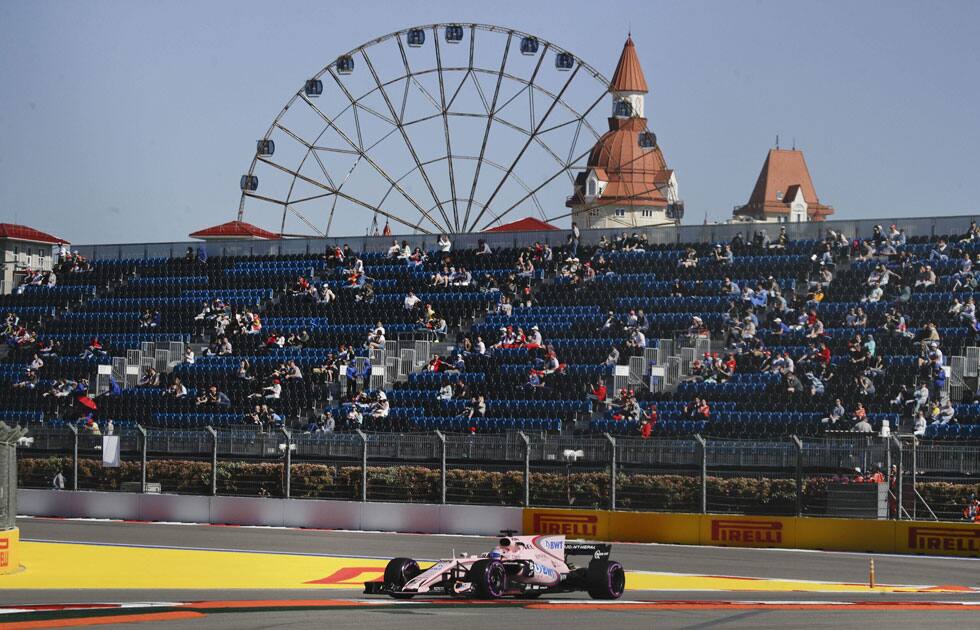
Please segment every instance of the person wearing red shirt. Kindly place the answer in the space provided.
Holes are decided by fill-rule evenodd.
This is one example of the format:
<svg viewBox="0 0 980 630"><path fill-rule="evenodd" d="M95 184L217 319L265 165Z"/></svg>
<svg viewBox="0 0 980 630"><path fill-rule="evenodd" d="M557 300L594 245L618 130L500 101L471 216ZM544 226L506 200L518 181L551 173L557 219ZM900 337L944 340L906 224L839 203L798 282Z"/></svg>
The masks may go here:
<svg viewBox="0 0 980 630"><path fill-rule="evenodd" d="M607 388L603 381L600 379L590 387L590 392L587 397L590 401L590 406L594 404L603 408L606 408Z"/></svg>

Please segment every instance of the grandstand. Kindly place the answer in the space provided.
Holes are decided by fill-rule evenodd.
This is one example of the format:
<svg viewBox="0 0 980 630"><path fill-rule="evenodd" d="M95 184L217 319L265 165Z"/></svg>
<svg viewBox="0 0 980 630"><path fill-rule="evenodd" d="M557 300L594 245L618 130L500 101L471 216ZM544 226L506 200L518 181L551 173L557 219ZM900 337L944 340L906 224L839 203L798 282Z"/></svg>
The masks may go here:
<svg viewBox="0 0 980 630"><path fill-rule="evenodd" d="M873 432L915 433L924 439L980 440L980 407L972 403L977 360L971 260L980 245L966 219L956 233L908 236L878 232L843 234L832 221L819 228L825 238L764 238L755 227L729 227L732 260L716 254L719 238L669 242L663 230L623 234L595 231L572 254L561 233L549 233L554 249L537 233L509 233L488 253L460 240L449 254L426 250L418 236L413 259L389 251L386 239L363 239L359 251L313 240L288 244L310 252L301 254L113 258L109 248L79 248L56 264L57 285L27 282L2 299L7 316L5 356L0 371L4 420L53 426L82 422L125 432L136 426L182 429L210 426L257 432L276 426L317 432L327 411L335 431L527 432L578 435L592 432L649 437L706 436L765 439L849 431L865 419ZM419 298L411 309L405 303L410 292ZM915 398L925 382L926 400ZM838 399L844 413L832 413Z"/></svg>

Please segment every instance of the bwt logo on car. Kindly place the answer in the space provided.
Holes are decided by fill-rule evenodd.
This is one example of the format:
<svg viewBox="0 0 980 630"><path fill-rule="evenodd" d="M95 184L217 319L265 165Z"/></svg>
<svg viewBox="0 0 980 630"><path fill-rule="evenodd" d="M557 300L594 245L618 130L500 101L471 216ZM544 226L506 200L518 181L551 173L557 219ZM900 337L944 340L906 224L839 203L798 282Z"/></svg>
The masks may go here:
<svg viewBox="0 0 980 630"><path fill-rule="evenodd" d="M782 533L783 523L776 521L754 521L711 519L711 541L722 542L764 544L777 544L782 543Z"/></svg>
<svg viewBox="0 0 980 630"><path fill-rule="evenodd" d="M910 550L961 551L980 552L980 530L969 530L949 529L933 527L910 527L908 531L908 545Z"/></svg>
<svg viewBox="0 0 980 630"><path fill-rule="evenodd" d="M598 515L563 514L539 513L534 515L533 522L533 529L536 534L558 534L578 536L597 536Z"/></svg>
<svg viewBox="0 0 980 630"><path fill-rule="evenodd" d="M553 569L547 566L540 564L536 562L532 562L533 570L534 568L535 573L541 574L555 580L558 578L558 573Z"/></svg>
<svg viewBox="0 0 980 630"><path fill-rule="evenodd" d="M564 547L564 540L545 540L545 547L550 550L562 550Z"/></svg>

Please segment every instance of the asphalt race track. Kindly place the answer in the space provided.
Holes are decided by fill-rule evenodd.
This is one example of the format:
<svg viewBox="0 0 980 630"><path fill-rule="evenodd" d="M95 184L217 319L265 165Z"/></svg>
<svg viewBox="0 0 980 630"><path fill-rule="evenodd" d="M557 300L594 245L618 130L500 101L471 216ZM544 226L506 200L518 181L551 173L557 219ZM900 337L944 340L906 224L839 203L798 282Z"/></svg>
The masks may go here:
<svg viewBox="0 0 980 630"><path fill-rule="evenodd" d="M630 602L597 607L590 599L568 595L512 604L406 602L363 596L356 587L266 588L233 588L200 586L193 588L120 588L118 581L84 578L86 567L72 566L77 584L50 590L44 583L21 589L0 583L0 607L6 608L0 627L38 618L39 611L10 614L9 609L28 605L155 602L155 609L131 608L133 621L152 621L165 628L230 628L305 627L328 624L332 628L403 628L410 624L441 628L499 628L503 625L532 623L539 628L614 623L621 628L800 627L846 627L886 623L893 628L919 628L927 624L975 627L980 601L980 560L819 552L628 544L615 544L612 555L632 571L658 573L656 588L628 591L623 599ZM398 555L430 560L461 551L482 552L494 544L491 538L400 534L35 519L20 520L26 578L31 577L31 549L50 549L70 563L69 549L91 554L123 552L182 553L186 550L208 550L260 562L265 558L310 563L342 560L375 564ZM869 557L874 559L878 584L920 585L900 593L867 590ZM671 573L726 586L675 590ZM48 627L74 626L64 611L52 614ZM151 578L156 568L150 563L135 569ZM115 623L131 620L116 609L111 619ZM679 575L678 584L695 583Z"/></svg>

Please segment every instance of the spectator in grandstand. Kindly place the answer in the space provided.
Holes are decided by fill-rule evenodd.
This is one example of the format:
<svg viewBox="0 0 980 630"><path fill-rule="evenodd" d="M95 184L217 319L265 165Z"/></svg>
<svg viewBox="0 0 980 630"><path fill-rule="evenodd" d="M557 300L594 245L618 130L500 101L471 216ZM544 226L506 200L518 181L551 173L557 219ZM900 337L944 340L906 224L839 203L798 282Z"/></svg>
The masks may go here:
<svg viewBox="0 0 980 630"><path fill-rule="evenodd" d="M160 385L161 377L157 370L153 366L148 366L144 369L144 373L138 382L138 386L143 387L157 387Z"/></svg>
<svg viewBox="0 0 980 630"><path fill-rule="evenodd" d="M263 387L257 392L249 394L248 398L263 398L269 400L277 400L281 398L282 388L280 379L274 378L269 385Z"/></svg>
<svg viewBox="0 0 980 630"><path fill-rule="evenodd" d="M698 264L697 252L692 248L687 248L678 262L679 267L687 269L696 268Z"/></svg>
<svg viewBox="0 0 980 630"><path fill-rule="evenodd" d="M174 376L171 384L164 393L177 399L183 398L188 395L188 390L179 377Z"/></svg>
<svg viewBox="0 0 980 630"><path fill-rule="evenodd" d="M488 256L493 254L492 250L485 240L479 238L477 248L475 252L475 256Z"/></svg>
<svg viewBox="0 0 980 630"><path fill-rule="evenodd" d="M28 369L22 379L14 383L12 387L21 389L29 389L33 390L38 386L39 378L36 370Z"/></svg>
<svg viewBox="0 0 980 630"><path fill-rule="evenodd" d="M97 337L94 337L86 348L81 354L80 357L84 359L99 358L109 356Z"/></svg>
<svg viewBox="0 0 980 630"><path fill-rule="evenodd" d="M403 301L403 306L404 310L412 312L416 310L421 305L421 300L413 291L409 291Z"/></svg>
<svg viewBox="0 0 980 630"><path fill-rule="evenodd" d="M368 349L383 349L385 344L386 339L385 334L387 332L379 320L371 331L369 331L364 347Z"/></svg>
<svg viewBox="0 0 980 630"><path fill-rule="evenodd" d="M193 365L195 362L195 354L191 346L187 345L184 350L182 358L182 363L188 365Z"/></svg>
<svg viewBox="0 0 980 630"><path fill-rule="evenodd" d="M949 398L946 396L940 404L939 411L935 421L942 425L948 424L951 422L956 422L955 414L955 410Z"/></svg>
<svg viewBox="0 0 980 630"><path fill-rule="evenodd" d="M620 354L619 350L615 345L611 345L605 361L605 365L610 366L614 366L618 365Z"/></svg>
<svg viewBox="0 0 980 630"><path fill-rule="evenodd" d="M451 383L447 381L440 388L436 396L436 400L448 401L453 399L453 387Z"/></svg>
<svg viewBox="0 0 980 630"><path fill-rule="evenodd" d="M980 523L980 500L978 500L974 494L970 494L967 500L966 505L963 510L963 520L974 523Z"/></svg>
<svg viewBox="0 0 980 630"><path fill-rule="evenodd" d="M287 381L299 381L303 379L303 373L300 367L296 364L295 360L289 360L283 375Z"/></svg>
<svg viewBox="0 0 980 630"><path fill-rule="evenodd" d="M379 390L376 395L370 409L370 414L373 419L383 419L388 417L390 413L390 405L386 394L383 390Z"/></svg>
<svg viewBox="0 0 980 630"><path fill-rule="evenodd" d="M440 260L444 260L448 258L452 248L452 244L447 234L442 233L438 238L436 245Z"/></svg>
<svg viewBox="0 0 980 630"><path fill-rule="evenodd" d="M532 390L543 389L545 386L541 370L531 369L528 374L528 378L525 387Z"/></svg>
<svg viewBox="0 0 980 630"><path fill-rule="evenodd" d="M930 265L921 265L914 284L914 288L919 289L926 289L935 285L937 280L937 276Z"/></svg>
<svg viewBox="0 0 980 630"><path fill-rule="evenodd" d="M827 417L821 419L822 424L826 425L826 428L833 428L844 416L846 412L840 398L836 398L833 407Z"/></svg>
<svg viewBox="0 0 980 630"><path fill-rule="evenodd" d="M913 422L913 434L918 437L924 436L927 429L928 424L923 411L918 411L915 415Z"/></svg>
<svg viewBox="0 0 980 630"><path fill-rule="evenodd" d="M572 221L571 232L569 236L569 240L571 257L575 258L578 254L578 250L581 239L581 233L577 222Z"/></svg>
<svg viewBox="0 0 980 630"><path fill-rule="evenodd" d="M464 410L461 416L469 419L482 418L486 417L486 402L483 395L471 399L464 409Z"/></svg>
<svg viewBox="0 0 980 630"><path fill-rule="evenodd" d="M645 335L639 328L634 328L627 343L628 347L634 350L640 351L646 348L647 341Z"/></svg>
<svg viewBox="0 0 980 630"><path fill-rule="evenodd" d="M867 412L863 404L858 402L852 415L852 419L855 423L852 428L852 431L862 433L870 433L874 431L867 419Z"/></svg>

